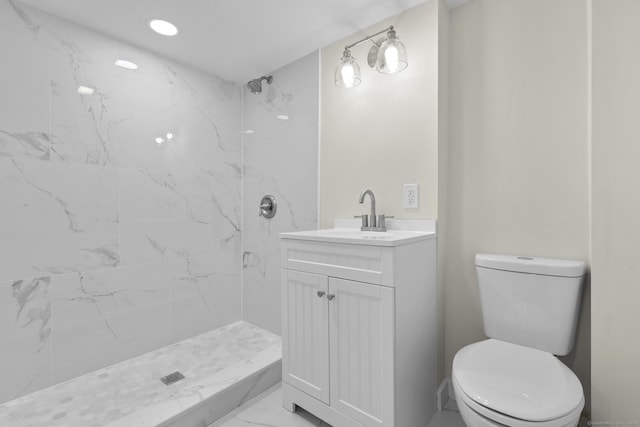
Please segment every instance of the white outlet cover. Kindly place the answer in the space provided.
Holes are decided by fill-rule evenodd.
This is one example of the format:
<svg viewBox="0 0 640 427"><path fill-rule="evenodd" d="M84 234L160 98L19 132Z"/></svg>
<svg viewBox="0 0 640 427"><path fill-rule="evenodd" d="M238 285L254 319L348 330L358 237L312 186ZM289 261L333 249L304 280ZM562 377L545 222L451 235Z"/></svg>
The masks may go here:
<svg viewBox="0 0 640 427"><path fill-rule="evenodd" d="M419 197L418 184L405 184L403 192L403 207L406 208L414 209L419 207Z"/></svg>

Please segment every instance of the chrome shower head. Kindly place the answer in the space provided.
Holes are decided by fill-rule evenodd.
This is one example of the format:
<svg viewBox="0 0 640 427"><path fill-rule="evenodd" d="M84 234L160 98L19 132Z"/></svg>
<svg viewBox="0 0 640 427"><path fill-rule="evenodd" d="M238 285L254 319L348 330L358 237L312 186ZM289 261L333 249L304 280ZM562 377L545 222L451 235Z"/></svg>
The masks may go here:
<svg viewBox="0 0 640 427"><path fill-rule="evenodd" d="M247 87L248 87L251 93L256 94L256 95L261 93L262 91L262 80L266 80L268 84L272 84L273 78L270 74L269 76L263 76L259 78L252 80L247 83Z"/></svg>

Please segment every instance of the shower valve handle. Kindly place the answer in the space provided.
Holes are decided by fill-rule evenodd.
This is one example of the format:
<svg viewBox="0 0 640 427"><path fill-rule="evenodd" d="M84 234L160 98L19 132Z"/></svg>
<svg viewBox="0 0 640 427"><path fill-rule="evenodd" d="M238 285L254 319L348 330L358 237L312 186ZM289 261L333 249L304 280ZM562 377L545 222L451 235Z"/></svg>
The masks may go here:
<svg viewBox="0 0 640 427"><path fill-rule="evenodd" d="M259 206L259 216L266 218L272 218L276 214L277 208L277 204L274 196L270 195L265 195L261 200Z"/></svg>

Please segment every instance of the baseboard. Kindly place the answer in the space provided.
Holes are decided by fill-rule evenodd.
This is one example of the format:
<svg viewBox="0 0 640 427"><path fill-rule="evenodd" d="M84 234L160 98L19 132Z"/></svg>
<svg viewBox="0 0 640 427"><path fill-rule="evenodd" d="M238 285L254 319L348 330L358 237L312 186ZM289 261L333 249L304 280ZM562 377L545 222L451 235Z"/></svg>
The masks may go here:
<svg viewBox="0 0 640 427"><path fill-rule="evenodd" d="M452 383L451 379L447 379L448 383L448 387L449 399L455 401L456 401L456 397L453 382Z"/></svg>
<svg viewBox="0 0 640 427"><path fill-rule="evenodd" d="M442 411L445 407L447 403L450 399L455 401L455 395L452 391L451 382L448 378L445 378L440 385L437 390L437 407L438 411Z"/></svg>

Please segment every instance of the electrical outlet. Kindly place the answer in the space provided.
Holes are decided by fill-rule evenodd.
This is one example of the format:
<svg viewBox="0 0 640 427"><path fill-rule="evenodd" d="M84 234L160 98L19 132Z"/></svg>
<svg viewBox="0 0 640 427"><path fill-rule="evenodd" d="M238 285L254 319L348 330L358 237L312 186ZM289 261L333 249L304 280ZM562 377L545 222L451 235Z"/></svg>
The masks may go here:
<svg viewBox="0 0 640 427"><path fill-rule="evenodd" d="M405 184L403 194L403 208L419 208L419 199L418 184Z"/></svg>

